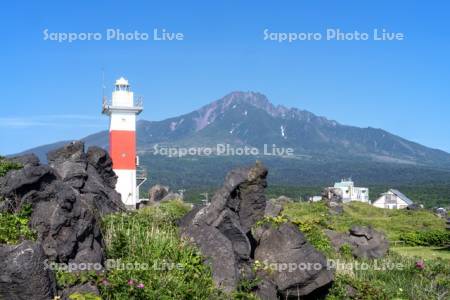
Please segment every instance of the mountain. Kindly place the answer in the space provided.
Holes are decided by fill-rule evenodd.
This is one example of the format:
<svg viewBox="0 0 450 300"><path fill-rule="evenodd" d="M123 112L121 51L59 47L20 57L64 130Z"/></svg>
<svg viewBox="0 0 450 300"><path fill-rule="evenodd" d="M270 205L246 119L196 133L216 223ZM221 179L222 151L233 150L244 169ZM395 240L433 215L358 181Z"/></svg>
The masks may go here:
<svg viewBox="0 0 450 300"><path fill-rule="evenodd" d="M295 178L299 178L296 174L300 169L304 180L310 182L310 174L330 180L329 176L359 176L366 181L394 181L411 180L411 175L429 182L438 179L447 180L450 176L450 154L409 141L381 129L347 126L304 110L273 105L263 94L252 92L232 92L224 97L187 114L161 121L139 121L137 125L137 134L138 150L143 162L153 171L157 165L161 171L155 179L163 178L167 181L171 181L171 177L190 175L196 177L211 173L217 166L230 167L235 164L260 159L273 166L272 172L279 175L281 183L286 175L293 174ZM228 144L232 147L254 147L262 150L265 145L293 149L293 157L272 157L263 155L246 157L242 156L225 157L221 156L169 158L155 155L155 148L193 147L200 150L210 146L214 151L218 144ZM83 138L87 145L98 145L105 148L109 147L107 130ZM62 142L25 151L36 153L42 158L45 153L61 144ZM164 169L169 169L169 165L179 166L163 176ZM181 186L189 185L184 179L177 183ZM189 166L189 170L196 170L198 174L192 174L184 166Z"/></svg>
<svg viewBox="0 0 450 300"><path fill-rule="evenodd" d="M397 162L424 165L442 166L442 164L450 165L450 154L443 151L432 149L404 139L380 129L347 126L303 110L272 105L265 96L259 93L247 92L233 92L225 97L188 114L158 122L141 121L138 125L138 144L141 150L147 150L156 143L163 143L187 146L211 146L222 143L227 143L235 145L245 145L262 148L264 144L275 144L281 147L290 147L295 149L295 155L328 158L365 158L377 161Z"/></svg>

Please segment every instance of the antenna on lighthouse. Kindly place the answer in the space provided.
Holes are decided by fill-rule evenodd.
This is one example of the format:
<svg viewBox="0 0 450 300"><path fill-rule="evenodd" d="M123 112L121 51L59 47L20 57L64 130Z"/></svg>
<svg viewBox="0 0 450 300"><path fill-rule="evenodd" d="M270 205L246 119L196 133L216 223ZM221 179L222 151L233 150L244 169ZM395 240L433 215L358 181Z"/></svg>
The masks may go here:
<svg viewBox="0 0 450 300"><path fill-rule="evenodd" d="M105 79L104 70L102 67L102 100L103 104L106 104L106 100L105 91L106 88L105 83Z"/></svg>

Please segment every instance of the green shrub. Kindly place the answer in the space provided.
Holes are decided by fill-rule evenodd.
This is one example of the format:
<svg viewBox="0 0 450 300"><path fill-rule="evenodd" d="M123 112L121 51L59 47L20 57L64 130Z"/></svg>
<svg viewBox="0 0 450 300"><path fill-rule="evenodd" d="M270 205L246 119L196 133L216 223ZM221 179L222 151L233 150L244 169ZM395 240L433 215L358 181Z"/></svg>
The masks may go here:
<svg viewBox="0 0 450 300"><path fill-rule="evenodd" d="M93 271L73 272L64 271L60 270L56 270L55 273L56 280L58 288L63 289L71 287L77 285L81 285L89 282L95 284L100 283L100 277L97 273Z"/></svg>
<svg viewBox="0 0 450 300"><path fill-rule="evenodd" d="M71 294L69 297L70 300L101 300L101 297L98 296L94 294L90 293L74 293L76 294Z"/></svg>
<svg viewBox="0 0 450 300"><path fill-rule="evenodd" d="M260 299L256 297L252 292L258 285L261 281L261 279L257 278L256 278L252 280L242 280L240 281L236 291L232 293L232 298L238 300L256 300Z"/></svg>
<svg viewBox="0 0 450 300"><path fill-rule="evenodd" d="M340 254L345 258L352 258L353 256L352 252L352 248L349 244L345 244L341 246L339 250Z"/></svg>
<svg viewBox="0 0 450 300"><path fill-rule="evenodd" d="M31 205L24 205L21 210L15 213L0 213L0 244L17 244L21 239L25 239L34 240L36 236L35 232L30 229L28 225L29 221L32 211Z"/></svg>
<svg viewBox="0 0 450 300"><path fill-rule="evenodd" d="M368 281L357 278L352 277L348 275L340 275L342 274L336 276L335 280L332 287L329 292L326 299L329 300L354 299L359 300L382 300L391 299L387 293L383 289L383 284L378 281Z"/></svg>
<svg viewBox="0 0 450 300"><path fill-rule="evenodd" d="M299 229L305 236L308 242L310 243L318 250L328 257L334 257L334 249L329 239L325 234L322 229L320 225L320 221L315 222L310 220L309 221L299 222L295 223L298 225Z"/></svg>
<svg viewBox="0 0 450 300"><path fill-rule="evenodd" d="M254 228L261 226L265 224L269 224L273 226L278 228L280 225L285 223L288 222L288 219L284 216L281 215L276 217L267 216L263 218L255 223Z"/></svg>
<svg viewBox="0 0 450 300"><path fill-rule="evenodd" d="M165 201L160 204L160 208L164 215L168 218L167 221L172 222L174 225L176 221L180 219L190 211L191 207L190 205L185 203L181 200L173 200L169 201Z"/></svg>
<svg viewBox="0 0 450 300"><path fill-rule="evenodd" d="M445 246L450 244L450 232L442 230L432 230L428 231L420 231L406 232L401 234L399 238L402 241L407 245L412 246Z"/></svg>
<svg viewBox="0 0 450 300"><path fill-rule="evenodd" d="M0 156L0 177L4 176L8 171L12 170L19 169L23 166L19 165L21 164L13 163Z"/></svg>

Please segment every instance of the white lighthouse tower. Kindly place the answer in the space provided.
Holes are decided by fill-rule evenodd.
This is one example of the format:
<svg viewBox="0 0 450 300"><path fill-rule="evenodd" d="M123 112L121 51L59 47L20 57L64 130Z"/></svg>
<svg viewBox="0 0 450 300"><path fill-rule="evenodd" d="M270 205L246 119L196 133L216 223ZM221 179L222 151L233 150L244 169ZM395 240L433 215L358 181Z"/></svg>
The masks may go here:
<svg viewBox="0 0 450 300"><path fill-rule="evenodd" d="M134 209L139 201L139 195L136 174L136 170L138 163L138 158L136 154L136 116L143 111L143 107L141 101L135 103L133 93L128 82L125 78L122 77L115 81L115 89L112 94L112 99L109 103L104 97L103 102L103 108L102 113L110 116L110 125L109 129L110 135L110 153L113 163L113 169L118 177L116 188L117 192L121 194L122 202L129 208Z"/></svg>

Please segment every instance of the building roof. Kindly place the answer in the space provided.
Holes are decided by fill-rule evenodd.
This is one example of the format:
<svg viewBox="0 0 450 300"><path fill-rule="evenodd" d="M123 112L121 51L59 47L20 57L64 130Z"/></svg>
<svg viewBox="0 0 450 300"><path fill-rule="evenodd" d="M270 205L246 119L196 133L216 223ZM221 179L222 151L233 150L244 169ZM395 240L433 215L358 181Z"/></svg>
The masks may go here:
<svg viewBox="0 0 450 300"><path fill-rule="evenodd" d="M399 191L395 189L390 189L389 191L391 192L401 199L406 203L409 205L414 203L413 202L411 199L410 199L405 195Z"/></svg>
<svg viewBox="0 0 450 300"><path fill-rule="evenodd" d="M350 179L342 179L341 182L336 182L334 185L335 188L344 188L354 186L354 182Z"/></svg>
<svg viewBox="0 0 450 300"><path fill-rule="evenodd" d="M119 77L121 78L117 79L115 84L116 86L123 85L127 86L129 85L128 80L127 80L123 77Z"/></svg>

